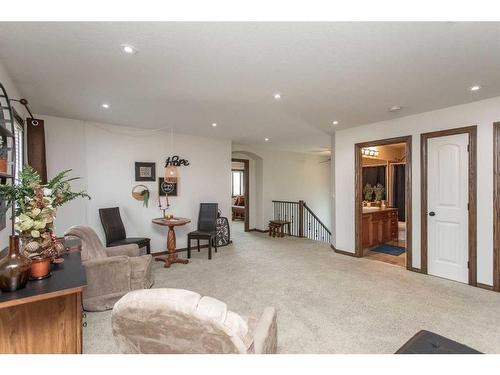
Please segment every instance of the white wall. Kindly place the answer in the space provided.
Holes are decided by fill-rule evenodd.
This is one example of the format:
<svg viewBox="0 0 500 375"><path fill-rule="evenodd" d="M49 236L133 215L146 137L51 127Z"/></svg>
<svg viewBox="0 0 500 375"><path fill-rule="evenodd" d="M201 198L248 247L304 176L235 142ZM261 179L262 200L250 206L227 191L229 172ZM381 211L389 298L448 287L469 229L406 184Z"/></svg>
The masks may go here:
<svg viewBox="0 0 500 375"><path fill-rule="evenodd" d="M151 219L161 216L161 212L157 206L157 182L135 182L134 161L156 162L157 178L162 175L165 158L172 154L170 147L170 133L166 131L153 131L44 116L40 116L45 120L47 147L47 160L49 177L62 169L73 168L76 174L84 177L80 187L86 189L92 197L91 201L80 200L59 209L56 224L58 234L62 233L70 226L76 224L85 224L94 228L103 240L104 236L98 214L98 209L104 207L119 206L124 223L129 237L138 236L150 237L152 241L152 251L164 251L166 246L166 228L152 224ZM189 160L190 165L186 167L179 167L179 193L177 197L170 197L170 212L177 216L192 218L192 224L176 229L177 239L177 248L186 247L186 232L195 229L200 202L217 202L224 216L229 216L231 201L230 176L231 166L231 141L199 137L174 133L174 154ZM131 196L132 187L137 184L143 184L149 188L151 195L148 209Z"/></svg>
<svg viewBox="0 0 500 375"><path fill-rule="evenodd" d="M268 220L273 217L273 207L272 200L298 201L303 200L322 221L330 229L330 162L325 162L329 157L300 153L279 151L236 144L233 144L233 157L250 159L250 189L252 190L252 180L258 185L253 189L259 191L259 185L262 185L262 199L256 198L257 204L262 206L262 210L256 209L255 225L256 229L267 229ZM259 168L262 174L261 181L259 179ZM252 195L250 201L250 208L252 208ZM252 176L252 164L255 169ZM252 212L249 219L252 220Z"/></svg>
<svg viewBox="0 0 500 375"><path fill-rule="evenodd" d="M11 98L19 99L22 97L21 94L5 69L5 68L0 61L0 81L6 90L9 97ZM7 223L6 228L0 231L0 251L8 246L9 240L8 242L9 235L12 234L11 230L12 226L11 219L12 219L11 210L9 210L6 215L7 220L6 221ZM27 118L27 113L24 108L24 107L17 103L11 103L22 118Z"/></svg>
<svg viewBox="0 0 500 375"><path fill-rule="evenodd" d="M413 227L412 266L420 269L420 133L466 126L477 125L478 148L477 163L478 167L477 176L477 219L477 282L492 286L493 278L493 235L492 231L493 221L492 205L493 195L492 191L493 177L493 143L492 139L493 123L500 120L500 97L490 99L420 114L343 130L337 131L334 138L335 168L334 194L335 198L335 234L332 240L335 248L353 253L355 248L354 229L354 147L356 143L393 137L412 135L412 223Z"/></svg>

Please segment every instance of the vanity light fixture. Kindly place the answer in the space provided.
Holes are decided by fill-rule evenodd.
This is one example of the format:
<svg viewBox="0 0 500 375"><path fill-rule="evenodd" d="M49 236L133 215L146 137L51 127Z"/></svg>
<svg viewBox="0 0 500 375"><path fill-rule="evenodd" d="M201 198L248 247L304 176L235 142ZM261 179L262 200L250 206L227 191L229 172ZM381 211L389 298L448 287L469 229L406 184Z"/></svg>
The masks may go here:
<svg viewBox="0 0 500 375"><path fill-rule="evenodd" d="M215 123L212 123L212 127L217 127L217 123L213 122Z"/></svg>
<svg viewBox="0 0 500 375"><path fill-rule="evenodd" d="M274 99L276 100L280 100L281 98L281 94L279 93L275 93L274 95Z"/></svg>
<svg viewBox="0 0 500 375"><path fill-rule="evenodd" d="M402 109L402 107L400 106L395 105L393 106L392 106L388 109L390 113L391 112L396 112Z"/></svg>
<svg viewBox="0 0 500 375"><path fill-rule="evenodd" d="M334 125L338 125L339 123L340 122L336 120L331 123Z"/></svg>
<svg viewBox="0 0 500 375"><path fill-rule="evenodd" d="M479 85L475 85L471 87L470 86L470 91L474 92L480 90L481 88L481 86Z"/></svg>
<svg viewBox="0 0 500 375"><path fill-rule="evenodd" d="M102 103L102 108L107 109L111 108L109 107L111 106L107 103Z"/></svg>
<svg viewBox="0 0 500 375"><path fill-rule="evenodd" d="M264 141L267 142L269 141L269 138L265 138Z"/></svg>
<svg viewBox="0 0 500 375"><path fill-rule="evenodd" d="M363 156L376 157L379 155L379 151L373 149L367 148L363 148L362 150L362 154Z"/></svg>

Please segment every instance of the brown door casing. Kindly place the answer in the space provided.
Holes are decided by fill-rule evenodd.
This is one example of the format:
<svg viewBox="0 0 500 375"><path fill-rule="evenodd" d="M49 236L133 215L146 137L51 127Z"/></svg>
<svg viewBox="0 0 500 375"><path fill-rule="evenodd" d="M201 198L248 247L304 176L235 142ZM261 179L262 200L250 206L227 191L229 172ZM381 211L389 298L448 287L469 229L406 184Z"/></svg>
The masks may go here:
<svg viewBox="0 0 500 375"><path fill-rule="evenodd" d="M234 157L231 161L244 163L244 184L245 210L244 231L247 232L249 231L249 160L245 159L236 159Z"/></svg>
<svg viewBox="0 0 500 375"><path fill-rule="evenodd" d="M362 233L361 229L362 225L361 221L362 215L362 192L363 188L362 183L362 148L387 145L398 143L405 143L406 160L405 173L405 201L406 223L406 269L420 272L412 267L412 207L411 170L412 164L411 160L412 148L412 135L400 137L378 140L369 142L359 143L355 145L355 257L362 257Z"/></svg>
<svg viewBox="0 0 500 375"><path fill-rule="evenodd" d="M494 241L493 246L493 290L500 292L500 121L493 124L493 234Z"/></svg>
<svg viewBox="0 0 500 375"><path fill-rule="evenodd" d="M427 175L428 171L427 164L427 140L431 138L467 133L469 136L469 182L468 186L469 192L469 212L468 225L469 247L469 285L477 286L477 205L476 201L477 171L477 126L469 126L421 134L421 272L427 274L427 253L428 249L427 238Z"/></svg>

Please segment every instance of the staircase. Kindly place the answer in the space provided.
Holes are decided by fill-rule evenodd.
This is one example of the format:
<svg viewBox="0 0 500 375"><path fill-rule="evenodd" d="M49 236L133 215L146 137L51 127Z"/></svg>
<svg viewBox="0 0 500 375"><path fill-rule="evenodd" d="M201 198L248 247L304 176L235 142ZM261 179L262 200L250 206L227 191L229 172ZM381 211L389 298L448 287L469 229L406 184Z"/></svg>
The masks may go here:
<svg viewBox="0 0 500 375"><path fill-rule="evenodd" d="M331 232L311 210L304 201L293 202L289 201L281 201L273 200L273 216L274 220L285 220L291 222L291 231L290 235L298 237L303 237L308 239L330 243L331 241Z"/></svg>

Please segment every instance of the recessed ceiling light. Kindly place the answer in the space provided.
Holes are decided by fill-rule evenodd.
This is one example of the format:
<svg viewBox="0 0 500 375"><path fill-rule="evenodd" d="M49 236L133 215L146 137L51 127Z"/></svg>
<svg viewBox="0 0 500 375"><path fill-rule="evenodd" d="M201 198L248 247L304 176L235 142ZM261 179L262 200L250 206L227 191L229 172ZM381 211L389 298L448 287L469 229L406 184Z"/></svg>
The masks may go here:
<svg viewBox="0 0 500 375"><path fill-rule="evenodd" d="M269 138L267 138L263 139L267 142L269 141Z"/></svg>
<svg viewBox="0 0 500 375"><path fill-rule="evenodd" d="M214 122L213 124L212 122L212 127L216 127L217 125L218 124Z"/></svg>
<svg viewBox="0 0 500 375"><path fill-rule="evenodd" d="M108 103L104 103L100 106L102 106L102 108L106 109L110 108L110 105Z"/></svg>
<svg viewBox="0 0 500 375"><path fill-rule="evenodd" d="M479 85L475 85L471 87L470 86L470 91L477 91L481 89L481 86Z"/></svg>
<svg viewBox="0 0 500 375"><path fill-rule="evenodd" d="M281 94L279 93L275 93L274 95L274 99L278 100L281 99Z"/></svg>
<svg viewBox="0 0 500 375"><path fill-rule="evenodd" d="M336 120L331 123L334 125L338 125L339 123L340 122Z"/></svg>
<svg viewBox="0 0 500 375"><path fill-rule="evenodd" d="M137 49L133 46L128 44L122 44L121 47L122 51L127 54L135 54L137 53Z"/></svg>
<svg viewBox="0 0 500 375"><path fill-rule="evenodd" d="M401 110L402 108L401 106L393 105L395 106L391 106L388 110L391 112L395 112Z"/></svg>

